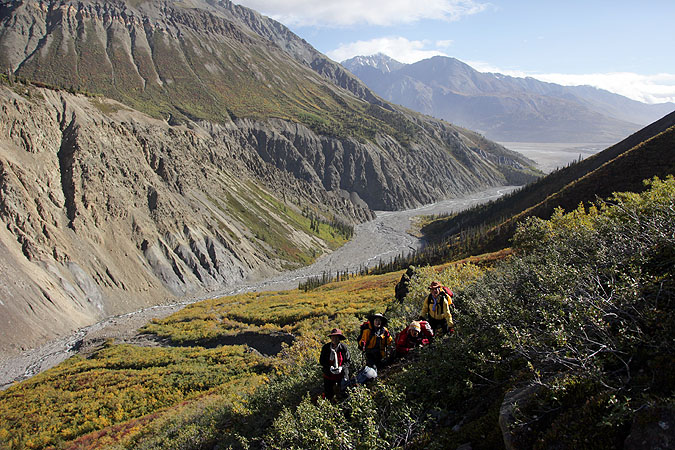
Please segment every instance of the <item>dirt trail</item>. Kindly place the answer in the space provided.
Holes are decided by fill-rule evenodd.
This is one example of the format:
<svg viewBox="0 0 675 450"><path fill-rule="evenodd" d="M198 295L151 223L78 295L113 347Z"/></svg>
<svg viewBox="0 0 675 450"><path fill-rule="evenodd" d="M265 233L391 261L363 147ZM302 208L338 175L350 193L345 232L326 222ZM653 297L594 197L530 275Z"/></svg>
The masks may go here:
<svg viewBox="0 0 675 450"><path fill-rule="evenodd" d="M326 272L331 273L348 271L354 272L363 266L371 267L381 261L387 261L394 256L420 248L421 240L407 233L411 226L411 219L415 216L448 213L462 210L477 204L493 200L511 191L516 187L498 187L458 199L448 200L410 210L377 213L376 219L356 227L354 239L334 252L322 256L312 265L265 279L226 288L198 298L191 298L175 304L157 306L118 316L111 317L103 321L81 329L66 337L55 340L43 346L26 351L17 356L0 360L0 390L4 390L15 382L25 380L53 366L78 353L86 354L109 339L143 345L159 345L156 341L139 337L136 331L151 319L165 317L196 301L247 292L287 290L297 288L299 282Z"/></svg>

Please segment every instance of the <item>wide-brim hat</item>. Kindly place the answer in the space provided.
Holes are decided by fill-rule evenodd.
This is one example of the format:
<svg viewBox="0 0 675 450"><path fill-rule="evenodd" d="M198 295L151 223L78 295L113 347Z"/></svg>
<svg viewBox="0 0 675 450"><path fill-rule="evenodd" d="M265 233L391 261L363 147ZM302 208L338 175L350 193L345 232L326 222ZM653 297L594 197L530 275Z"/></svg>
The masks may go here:
<svg viewBox="0 0 675 450"><path fill-rule="evenodd" d="M388 320L384 315L380 313L377 313L370 316L369 315L369 320L371 323L373 322L375 318L380 318L382 322L382 326L386 326L388 322Z"/></svg>
<svg viewBox="0 0 675 450"><path fill-rule="evenodd" d="M436 281L434 281L430 284L429 289L440 288L442 287L442 285Z"/></svg>
<svg viewBox="0 0 675 450"><path fill-rule="evenodd" d="M333 337L331 336L336 336L340 337L340 340L342 340L346 339L342 332L339 328L333 328L328 336Z"/></svg>

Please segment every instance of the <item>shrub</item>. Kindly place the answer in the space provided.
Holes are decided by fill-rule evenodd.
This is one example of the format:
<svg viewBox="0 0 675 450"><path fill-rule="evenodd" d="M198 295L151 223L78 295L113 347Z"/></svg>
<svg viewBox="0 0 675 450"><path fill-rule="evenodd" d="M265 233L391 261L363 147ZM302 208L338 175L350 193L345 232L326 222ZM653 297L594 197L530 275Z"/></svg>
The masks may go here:
<svg viewBox="0 0 675 450"><path fill-rule="evenodd" d="M284 408L275 421L266 438L272 449L355 449L370 450L400 448L407 445L420 427L421 423L416 417L414 409L407 403L404 394L379 383L372 391L361 386L351 390L349 397L341 404L319 399L314 403L307 395L296 408Z"/></svg>

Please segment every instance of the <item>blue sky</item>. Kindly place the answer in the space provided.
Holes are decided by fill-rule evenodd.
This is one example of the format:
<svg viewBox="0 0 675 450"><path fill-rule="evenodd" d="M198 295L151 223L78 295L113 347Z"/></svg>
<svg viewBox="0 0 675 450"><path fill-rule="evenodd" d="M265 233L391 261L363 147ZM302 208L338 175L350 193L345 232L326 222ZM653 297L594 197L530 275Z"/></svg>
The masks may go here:
<svg viewBox="0 0 675 450"><path fill-rule="evenodd" d="M323 53L338 62L357 55L368 55L382 52L402 62L411 63L437 55L455 57L482 72L497 72L520 77L529 76L546 81L567 85L591 85L649 103L675 100L675 0L586 0L582 1L524 0L345 0L337 1L315 0L234 0L239 4L249 7L282 23Z"/></svg>

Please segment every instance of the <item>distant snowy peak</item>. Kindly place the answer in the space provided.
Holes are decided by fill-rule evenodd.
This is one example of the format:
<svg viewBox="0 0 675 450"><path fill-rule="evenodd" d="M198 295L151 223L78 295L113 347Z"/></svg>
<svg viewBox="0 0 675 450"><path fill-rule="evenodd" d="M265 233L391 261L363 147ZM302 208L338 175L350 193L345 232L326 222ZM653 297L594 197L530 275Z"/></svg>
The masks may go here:
<svg viewBox="0 0 675 450"><path fill-rule="evenodd" d="M378 54L367 56L357 56L341 62L342 66L354 73L354 69L361 69L368 67L379 71L386 74L394 72L400 69L406 65L382 53L376 53Z"/></svg>

